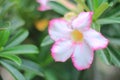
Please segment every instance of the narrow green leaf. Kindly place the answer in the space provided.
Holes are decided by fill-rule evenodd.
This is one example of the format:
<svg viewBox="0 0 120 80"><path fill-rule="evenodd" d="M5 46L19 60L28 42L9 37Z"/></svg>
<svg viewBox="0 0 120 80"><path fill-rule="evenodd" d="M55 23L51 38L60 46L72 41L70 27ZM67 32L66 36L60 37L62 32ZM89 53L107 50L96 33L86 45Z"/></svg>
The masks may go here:
<svg viewBox="0 0 120 80"><path fill-rule="evenodd" d="M95 22L93 23L92 24L92 28L99 32L100 32L100 28L101 28L100 24L99 24Z"/></svg>
<svg viewBox="0 0 120 80"><path fill-rule="evenodd" d="M105 18L97 20L98 23L101 24L109 24L120 23L120 17L108 17L110 18Z"/></svg>
<svg viewBox="0 0 120 80"><path fill-rule="evenodd" d="M10 21L11 26L10 24L11 33L12 32L23 26L25 23L25 21L19 16L15 14L13 15L15 16L11 16L9 21Z"/></svg>
<svg viewBox="0 0 120 80"><path fill-rule="evenodd" d="M118 11L110 16L115 17L120 16L120 11Z"/></svg>
<svg viewBox="0 0 120 80"><path fill-rule="evenodd" d="M116 49L111 46L109 46L109 50L111 59L111 63L116 66L120 67L120 52Z"/></svg>
<svg viewBox="0 0 120 80"><path fill-rule="evenodd" d="M22 29L18 31L8 42L6 46L6 48L12 47L17 45L21 43L27 38L29 34L28 30Z"/></svg>
<svg viewBox="0 0 120 80"><path fill-rule="evenodd" d="M5 30L9 28L10 24L11 23L0 20L0 31L3 30Z"/></svg>
<svg viewBox="0 0 120 80"><path fill-rule="evenodd" d="M94 21L95 20L100 17L103 12L109 7L109 4L106 2L102 3L95 11L94 15L93 16Z"/></svg>
<svg viewBox="0 0 120 80"><path fill-rule="evenodd" d="M111 44L117 46L119 46L120 48L120 38L107 38L109 39Z"/></svg>
<svg viewBox="0 0 120 80"><path fill-rule="evenodd" d="M15 68L9 64L2 60L0 62L10 73L14 76L16 80L25 80L24 76Z"/></svg>
<svg viewBox="0 0 120 80"><path fill-rule="evenodd" d="M108 0L98 0L98 6L105 2L108 2Z"/></svg>
<svg viewBox="0 0 120 80"><path fill-rule="evenodd" d="M111 64L110 61L110 55L108 51L108 49L103 49L105 50L100 50L96 51L97 55L101 58L102 61L109 65Z"/></svg>
<svg viewBox="0 0 120 80"><path fill-rule="evenodd" d="M101 58L105 63L111 65L109 64L114 65L116 65L114 66L120 67L120 51L116 49L110 45L109 44L108 48L105 48L107 49L97 51L97 52Z"/></svg>
<svg viewBox="0 0 120 80"><path fill-rule="evenodd" d="M26 80L33 80L33 78L37 75L35 74L30 71L25 71L24 74Z"/></svg>
<svg viewBox="0 0 120 80"><path fill-rule="evenodd" d="M55 74L55 73L50 70L46 70L45 73L45 80L57 80L57 78Z"/></svg>
<svg viewBox="0 0 120 80"><path fill-rule="evenodd" d="M99 0L93 0L94 9L95 11L98 7L99 6L98 3Z"/></svg>
<svg viewBox="0 0 120 80"><path fill-rule="evenodd" d="M42 77L46 76L44 75L44 71L42 67L36 63L30 60L24 59L22 59L22 64L19 66L12 62L7 60L5 60L6 62L20 69L21 70L23 70L27 72L27 71Z"/></svg>
<svg viewBox="0 0 120 80"><path fill-rule="evenodd" d="M97 8L103 3L107 2L109 0L93 0L94 10L95 12ZM88 0L91 2L93 1Z"/></svg>
<svg viewBox="0 0 120 80"><path fill-rule="evenodd" d="M88 0L87 0L88 6L89 7L92 12L93 10L93 5L92 1Z"/></svg>
<svg viewBox="0 0 120 80"><path fill-rule="evenodd" d="M22 59L22 66L21 64L20 69L27 71L29 71L38 75L44 77L43 69L37 64L29 60Z"/></svg>
<svg viewBox="0 0 120 80"><path fill-rule="evenodd" d="M62 15L63 15L68 12L70 11L70 10L66 8L66 7L59 3L54 1L49 1L48 5L56 12Z"/></svg>
<svg viewBox="0 0 120 80"><path fill-rule="evenodd" d="M5 4L1 5L5 7L0 8L0 18L4 17L5 14L14 6L15 6L15 2L4 1L4 3Z"/></svg>
<svg viewBox="0 0 120 80"><path fill-rule="evenodd" d="M8 40L10 34L8 29L4 30L1 30L0 33L0 47L4 46Z"/></svg>
<svg viewBox="0 0 120 80"><path fill-rule="evenodd" d="M32 54L39 53L39 49L35 46L34 45L30 45L26 44L28 45L21 45L9 48L5 48L1 53L10 54Z"/></svg>
<svg viewBox="0 0 120 80"><path fill-rule="evenodd" d="M52 44L54 41L49 37L51 36L46 36L43 40L41 44L42 47L45 46Z"/></svg>
<svg viewBox="0 0 120 80"><path fill-rule="evenodd" d="M0 57L1 57L9 59L13 61L19 65L21 65L21 63L22 63L20 58L18 56L11 54L2 54L1 52Z"/></svg>
<svg viewBox="0 0 120 80"><path fill-rule="evenodd" d="M8 28L4 28L0 27L0 32L2 30L6 30Z"/></svg>

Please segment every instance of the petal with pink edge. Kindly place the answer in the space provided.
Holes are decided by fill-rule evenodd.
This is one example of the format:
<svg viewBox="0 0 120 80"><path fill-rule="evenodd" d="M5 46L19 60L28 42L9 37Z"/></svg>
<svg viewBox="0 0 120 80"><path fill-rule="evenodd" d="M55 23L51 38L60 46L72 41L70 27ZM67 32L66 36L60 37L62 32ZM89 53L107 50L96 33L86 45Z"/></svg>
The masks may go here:
<svg viewBox="0 0 120 80"><path fill-rule="evenodd" d="M107 39L103 36L102 35L102 34L92 29L88 29L90 30L84 32L84 36L87 43L95 50L106 48L109 42L108 39Z"/></svg>
<svg viewBox="0 0 120 80"><path fill-rule="evenodd" d="M92 63L94 55L93 56L93 51L89 46L89 45L85 43L80 43L82 44L77 44L74 51L72 56L72 60L73 64L77 70L81 70L88 69Z"/></svg>
<svg viewBox="0 0 120 80"><path fill-rule="evenodd" d="M39 11L43 11L50 10L50 7L42 5L39 7L38 8Z"/></svg>
<svg viewBox="0 0 120 80"><path fill-rule="evenodd" d="M49 31L48 31L51 38L56 41L60 39L70 39L70 33L71 31L69 27L67 22L63 19L62 19L58 18L60 19L55 19L51 20L49 26L50 24L49 29Z"/></svg>
<svg viewBox="0 0 120 80"><path fill-rule="evenodd" d="M70 57L72 54L73 50L73 46L71 41L67 40L66 41L64 40L60 40L58 41L53 45L51 50L52 52L52 56L55 61L64 62L69 58L70 58Z"/></svg>
<svg viewBox="0 0 120 80"><path fill-rule="evenodd" d="M93 12L81 12L72 22L72 24L73 28L78 29L85 29L83 30L89 29L91 25Z"/></svg>
<svg viewBox="0 0 120 80"><path fill-rule="evenodd" d="M42 5L47 5L48 0L38 0L36 1Z"/></svg>
<svg viewBox="0 0 120 80"><path fill-rule="evenodd" d="M37 0L38 3L40 3L40 7L37 9L41 11L49 10L51 8L47 5L48 1L49 0Z"/></svg>

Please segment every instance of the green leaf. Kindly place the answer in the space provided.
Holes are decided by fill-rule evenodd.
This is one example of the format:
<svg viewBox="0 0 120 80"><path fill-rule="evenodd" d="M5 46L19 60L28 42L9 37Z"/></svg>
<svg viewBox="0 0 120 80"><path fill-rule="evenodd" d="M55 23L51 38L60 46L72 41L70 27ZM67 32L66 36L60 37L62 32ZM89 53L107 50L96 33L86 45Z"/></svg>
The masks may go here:
<svg viewBox="0 0 120 80"><path fill-rule="evenodd" d="M111 64L110 61L110 55L108 51L108 47L107 49L101 50L96 51L98 57L99 56L100 57L102 61L109 65Z"/></svg>
<svg viewBox="0 0 120 80"><path fill-rule="evenodd" d="M101 24L109 24L120 23L120 17L108 17L110 18L105 18L97 20L98 23Z"/></svg>
<svg viewBox="0 0 120 80"><path fill-rule="evenodd" d="M95 22L93 23L92 24L92 28L99 32L100 32L100 28L101 28L100 24L99 24Z"/></svg>
<svg viewBox="0 0 120 80"><path fill-rule="evenodd" d="M34 62L30 60L24 59L22 59L22 64L19 66L10 61L6 60L8 63L20 69L21 70L23 70L27 72L27 71L42 77L46 76L44 74L44 72L43 68L41 68L41 66Z"/></svg>
<svg viewBox="0 0 120 80"><path fill-rule="evenodd" d="M120 10L119 12L120 6L117 7L114 8L116 9L114 9L109 13L110 15L110 17L116 17L120 16Z"/></svg>
<svg viewBox="0 0 120 80"><path fill-rule="evenodd" d="M108 2L108 0L98 0L98 6L99 6L103 3Z"/></svg>
<svg viewBox="0 0 120 80"><path fill-rule="evenodd" d="M44 80L57 80L57 78L55 74L55 73L50 70L46 70L45 73L45 77L46 79Z"/></svg>
<svg viewBox="0 0 120 80"><path fill-rule="evenodd" d="M29 71L38 75L44 77L43 69L37 64L36 63L29 60L22 59L22 64L19 68L26 71Z"/></svg>
<svg viewBox="0 0 120 80"><path fill-rule="evenodd" d="M46 36L43 40L41 44L42 47L45 46L52 44L54 41L49 37L51 36Z"/></svg>
<svg viewBox="0 0 120 80"><path fill-rule="evenodd" d="M4 46L8 40L10 34L8 29L4 30L1 30L0 33L0 47Z"/></svg>
<svg viewBox="0 0 120 80"><path fill-rule="evenodd" d="M9 22L10 20L10 25L11 23L10 28L12 32L23 26L25 23L25 21L19 16L15 14L13 15L15 16L11 16Z"/></svg>
<svg viewBox="0 0 120 80"><path fill-rule="evenodd" d="M25 45L21 45L9 48L5 48L1 53L8 54L32 54L39 53L39 51L37 47L33 45L27 45L29 44Z"/></svg>
<svg viewBox="0 0 120 80"><path fill-rule="evenodd" d="M2 21L0 21L0 31L3 30L7 30L9 28L10 24L10 23Z"/></svg>
<svg viewBox="0 0 120 80"><path fill-rule="evenodd" d="M10 73L14 76L16 80L25 80L24 76L15 68L6 62L2 60L0 62Z"/></svg>
<svg viewBox="0 0 120 80"><path fill-rule="evenodd" d="M21 43L27 38L29 34L28 30L24 29L20 29L8 42L6 46L6 48L12 47L17 45Z"/></svg>
<svg viewBox="0 0 120 80"><path fill-rule="evenodd" d="M59 3L54 1L49 1L48 5L56 12L62 15L63 15L70 11L70 10L66 8L66 7Z"/></svg>
<svg viewBox="0 0 120 80"><path fill-rule="evenodd" d="M117 46L119 46L120 48L120 38L109 38L111 44Z"/></svg>
<svg viewBox="0 0 120 80"><path fill-rule="evenodd" d="M102 3L95 11L94 15L93 16L94 21L95 20L100 17L103 12L109 7L109 4L106 2Z"/></svg>
<svg viewBox="0 0 120 80"><path fill-rule="evenodd" d="M26 80L33 80L33 78L37 75L35 74L30 71L25 71L24 74Z"/></svg>
<svg viewBox="0 0 120 80"><path fill-rule="evenodd" d="M120 52L118 48L118 50L111 46L109 46L109 50L111 59L111 64L116 65L114 66L120 67Z"/></svg>
<svg viewBox="0 0 120 80"><path fill-rule="evenodd" d="M99 0L93 0L94 9L95 11L98 7L99 6L98 3Z"/></svg>
<svg viewBox="0 0 120 80"><path fill-rule="evenodd" d="M0 8L0 18L4 17L7 12L11 9L12 9L13 6L15 6L15 2L10 2L6 0L5 2L4 0L4 4L1 5L4 7Z"/></svg>
<svg viewBox="0 0 120 80"><path fill-rule="evenodd" d="M94 11L103 3L109 1L107 0L93 0L94 10ZM92 2L92 1L91 0L91 2Z"/></svg>
<svg viewBox="0 0 120 80"><path fill-rule="evenodd" d="M55 61L53 59L51 56L52 55L45 55L48 56L43 59L45 61L41 63L42 66L46 66Z"/></svg>
<svg viewBox="0 0 120 80"><path fill-rule="evenodd" d="M92 12L93 10L93 5L92 1L88 0L87 0L88 6L89 7Z"/></svg>
<svg viewBox="0 0 120 80"><path fill-rule="evenodd" d="M5 54L1 53L0 56L1 57L9 59L15 62L19 65L21 65L21 63L22 63L20 58L18 56L11 54Z"/></svg>
<svg viewBox="0 0 120 80"><path fill-rule="evenodd" d="M111 65L109 64L114 65L116 65L114 66L120 67L120 51L116 49L110 45L110 46L107 47L109 48L102 50L98 51L100 52L96 51L100 54L99 55L101 58L105 63Z"/></svg>

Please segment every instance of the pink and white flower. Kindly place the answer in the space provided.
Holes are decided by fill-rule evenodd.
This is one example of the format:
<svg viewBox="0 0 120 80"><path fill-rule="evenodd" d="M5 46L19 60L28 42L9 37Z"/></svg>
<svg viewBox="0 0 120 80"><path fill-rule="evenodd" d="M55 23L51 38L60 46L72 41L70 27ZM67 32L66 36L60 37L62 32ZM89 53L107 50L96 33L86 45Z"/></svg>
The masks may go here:
<svg viewBox="0 0 120 80"><path fill-rule="evenodd" d="M52 55L55 61L64 62L71 57L73 64L77 70L81 70L88 69L92 63L94 55L94 51L100 49L106 48L108 44L109 41L100 33L91 28L90 27L92 22L92 18L93 12L81 12L77 17L70 21L69 22L61 18L57 19L54 19L50 21L49 32L50 37L55 41L51 49Z"/></svg>
<svg viewBox="0 0 120 80"><path fill-rule="evenodd" d="M37 0L38 3L40 3L40 7L37 9L40 11L44 11L52 9L48 6L48 1L50 0Z"/></svg>

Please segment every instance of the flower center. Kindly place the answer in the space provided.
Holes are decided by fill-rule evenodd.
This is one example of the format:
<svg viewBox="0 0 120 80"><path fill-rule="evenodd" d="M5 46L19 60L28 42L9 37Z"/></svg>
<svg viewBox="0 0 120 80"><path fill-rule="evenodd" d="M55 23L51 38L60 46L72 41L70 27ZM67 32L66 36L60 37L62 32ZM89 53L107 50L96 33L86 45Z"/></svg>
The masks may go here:
<svg viewBox="0 0 120 80"><path fill-rule="evenodd" d="M82 42L83 40L83 35L80 31L76 30L75 30L71 33L72 39L76 42Z"/></svg>

